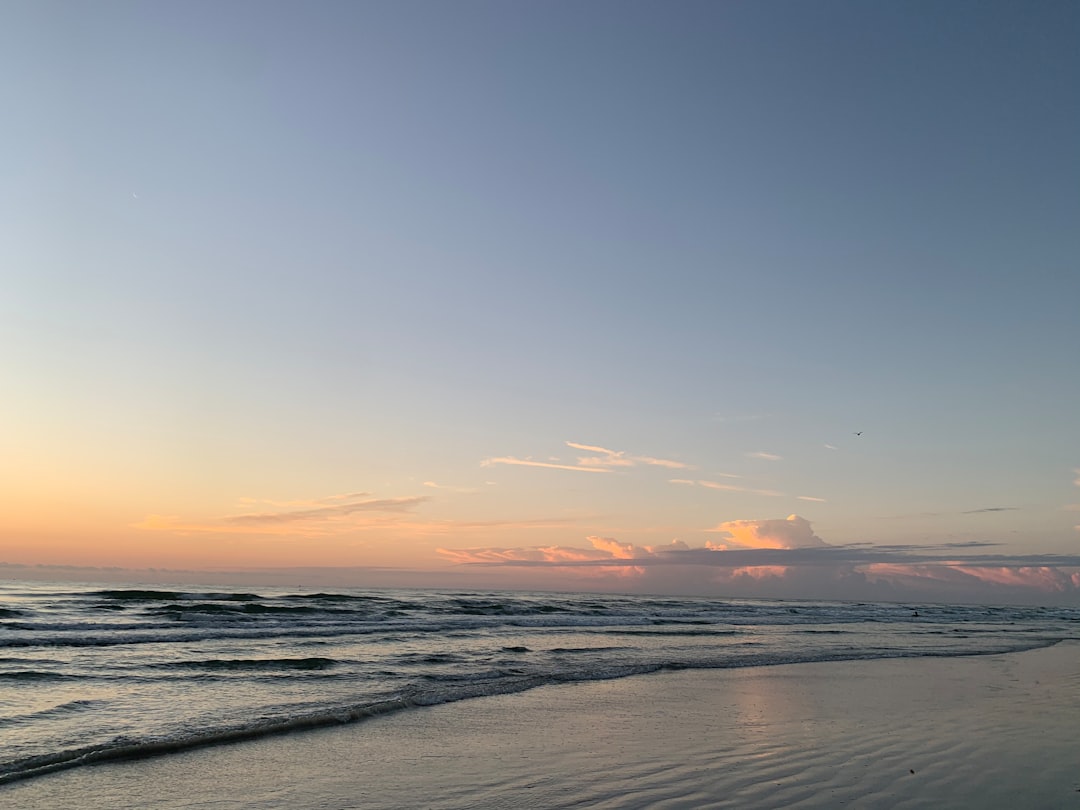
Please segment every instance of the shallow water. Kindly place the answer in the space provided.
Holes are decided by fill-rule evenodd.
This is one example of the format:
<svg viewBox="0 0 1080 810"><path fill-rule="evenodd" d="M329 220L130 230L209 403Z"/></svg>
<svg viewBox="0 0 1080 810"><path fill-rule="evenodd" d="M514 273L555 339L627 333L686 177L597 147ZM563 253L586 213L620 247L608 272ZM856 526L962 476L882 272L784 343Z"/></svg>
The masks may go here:
<svg viewBox="0 0 1080 810"><path fill-rule="evenodd" d="M471 697L516 692L547 684L607 679L668 669L727 668L834 660L986 654L1037 648L1080 635L1080 612L1076 609L794 602L578 594L356 590L321 593L267 589L258 592L9 582L0 588L0 783L109 759L145 755L316 726L337 724L418 705L434 705Z"/></svg>

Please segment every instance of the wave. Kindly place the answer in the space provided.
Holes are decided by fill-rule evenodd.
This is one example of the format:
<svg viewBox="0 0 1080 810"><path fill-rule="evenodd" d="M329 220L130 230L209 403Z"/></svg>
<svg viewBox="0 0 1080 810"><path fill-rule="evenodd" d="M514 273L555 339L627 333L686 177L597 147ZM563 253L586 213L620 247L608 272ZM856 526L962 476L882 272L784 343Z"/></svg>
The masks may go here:
<svg viewBox="0 0 1080 810"><path fill-rule="evenodd" d="M302 593L290 594L280 598L292 599L317 600L331 602L346 602L386 603L403 604L400 600L388 597L365 595L340 594L324 592Z"/></svg>
<svg viewBox="0 0 1080 810"><path fill-rule="evenodd" d="M187 592L135 589L118 589L116 590L103 590L91 592L90 596L117 601L127 601L142 602L188 600L235 601L247 602L260 600L265 598L255 593L233 592L216 593L212 592Z"/></svg>
<svg viewBox="0 0 1080 810"><path fill-rule="evenodd" d="M352 612L301 605L269 605L257 602L252 602L241 604L222 604L215 602L204 604L200 603L190 604L169 604L153 608L151 612L158 615L195 614L239 614L246 615L269 614L288 614L293 615L347 613Z"/></svg>
<svg viewBox="0 0 1080 810"><path fill-rule="evenodd" d="M447 639L475 633L514 629L569 631L583 630L610 635L687 637L696 636L722 638L757 632L755 627L782 626L839 635L855 625L869 623L899 623L912 631L909 613L888 621L856 612L839 618L831 611L817 616L806 614L769 614L757 617L714 614L692 617L684 613L662 617L630 611L610 612L604 615L579 612L550 613L532 608L509 612L454 614L433 610L417 616L420 606L410 607L411 615L398 615L391 611L371 613L334 608L309 608L259 602L229 605L216 602L157 601L145 621L120 623L86 622L9 622L4 629L24 631L0 636L0 648L39 646L95 647L165 643L186 643L224 639L306 638L324 640L374 636L386 640L440 635ZM1030 629L1014 626L1013 617L999 617L986 627L999 628L1008 625L1009 634L1047 632L1046 618ZM960 621L968 632L997 633L998 629L979 629L980 621L968 614L948 622ZM1053 617L1063 622L1062 633L1071 632L1077 619L1062 613ZM920 618L921 633L947 622ZM1022 622L1026 617L1020 614L1014 618Z"/></svg>
<svg viewBox="0 0 1080 810"><path fill-rule="evenodd" d="M728 637L748 634L746 630L736 629L721 629L717 630L695 629L691 630L677 629L649 629L627 628L617 628L615 629L604 629L596 632L608 635L652 636L719 637Z"/></svg>
<svg viewBox="0 0 1080 810"><path fill-rule="evenodd" d="M71 680L78 680L83 678L83 676L65 674L50 671L34 670L18 670L16 671L0 672L0 681L12 680L15 681L48 681Z"/></svg>
<svg viewBox="0 0 1080 810"><path fill-rule="evenodd" d="M47 708L20 715L15 715L0 719L0 727L8 725L17 725L42 719L60 716L92 710L103 704L100 700L87 700L83 699L70 701ZM4 771L0 766L0 776ZM0 782L4 781L0 777Z"/></svg>
<svg viewBox="0 0 1080 810"><path fill-rule="evenodd" d="M957 652L901 650L837 651L809 657L797 654L749 654L723 661L699 662L674 660L637 664L612 665L576 671L560 671L541 674L493 669L466 677L448 675L425 678L426 685L413 684L392 697L366 703L328 707L305 713L191 732L182 732L163 739L118 738L102 745L74 748L0 764L0 784L31 778L60 770L98 763L172 753L194 748L241 741L302 730L346 724L415 707L439 705L473 698L520 692L551 684L606 680L656 672L689 669L722 669L833 661L918 657L955 657ZM1057 642L1044 640L1012 645L1008 648L965 653L969 655L1014 652L1048 646ZM91 701L74 701L47 711L71 711L90 707Z"/></svg>
<svg viewBox="0 0 1080 810"><path fill-rule="evenodd" d="M164 668L171 669L227 670L242 671L277 670L325 670L337 666L341 663L333 658L317 657L301 658L255 659L212 659L197 661L176 662L159 665Z"/></svg>

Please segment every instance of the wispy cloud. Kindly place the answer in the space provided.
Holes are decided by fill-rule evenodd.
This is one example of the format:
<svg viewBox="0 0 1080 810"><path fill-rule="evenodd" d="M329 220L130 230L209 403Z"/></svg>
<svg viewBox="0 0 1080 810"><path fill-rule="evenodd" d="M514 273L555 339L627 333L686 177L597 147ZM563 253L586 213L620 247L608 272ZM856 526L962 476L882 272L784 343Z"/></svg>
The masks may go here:
<svg viewBox="0 0 1080 810"><path fill-rule="evenodd" d="M751 458L770 461L777 461L782 459L782 456L764 451L758 451L754 452L748 452L744 454L746 458Z"/></svg>
<svg viewBox="0 0 1080 810"><path fill-rule="evenodd" d="M428 499L427 496L361 500L342 504L290 511L251 513L229 516L222 519L227 523L246 524L250 525L290 523L316 521L347 516L359 512L369 511L396 512L405 511Z"/></svg>
<svg viewBox="0 0 1080 810"><path fill-rule="evenodd" d="M365 492L346 496L332 496L312 501L281 501L269 502L282 508L272 511L248 512L202 520L184 520L177 516L151 515L134 524L135 528L182 533L257 534L292 534L325 535L386 523L388 516L400 515L429 500L428 496L419 496L392 498L369 498ZM242 504L268 503L257 499L244 498ZM299 504L305 508L295 508Z"/></svg>
<svg viewBox="0 0 1080 810"><path fill-rule="evenodd" d="M240 497L237 502L243 506L264 505L282 508L316 508L354 501L361 499L368 498L370 494L365 492L356 492L352 493L330 495L318 498L282 500L248 497Z"/></svg>
<svg viewBox="0 0 1080 810"><path fill-rule="evenodd" d="M824 446L826 449L833 450L837 450L838 448L834 445L825 442Z"/></svg>
<svg viewBox="0 0 1080 810"><path fill-rule="evenodd" d="M641 465L654 466L670 469L694 469L691 465L679 461L649 456L631 455L623 451L618 451L598 446L566 441L565 446L594 455L581 456L576 459L576 464L564 463L557 458L546 461L536 461L530 458L523 459L512 456L496 457L483 460L481 466L505 465L538 467L542 468L584 472L608 473Z"/></svg>
<svg viewBox="0 0 1080 810"><path fill-rule="evenodd" d="M960 511L947 511L910 513L894 515L886 515L880 516L880 519L889 520L901 520L918 518L939 517L954 515L967 515L1004 512L1013 511L1021 511L1021 507L986 507L976 509Z"/></svg>
<svg viewBox="0 0 1080 810"><path fill-rule="evenodd" d="M439 490L465 494L469 494L476 493L478 490L474 488L439 484L432 481L423 481L423 486Z"/></svg>
<svg viewBox="0 0 1080 810"><path fill-rule="evenodd" d="M600 467L561 464L546 462L534 461L530 459L520 459L510 456L485 459L481 462L481 466L507 465L516 466L524 466L597 473L611 473L611 469Z"/></svg>
<svg viewBox="0 0 1080 810"><path fill-rule="evenodd" d="M823 503L827 500L822 498L809 496L795 496L800 500L812 502L819 502Z"/></svg>
<svg viewBox="0 0 1080 810"><path fill-rule="evenodd" d="M639 464L662 467L670 469L692 469L691 465L679 461L646 456L627 455L626 451L617 451L598 446L588 445L567 441L566 445L574 449L597 454L596 456L578 458L578 465L604 467L608 466L617 467L634 466Z"/></svg>
<svg viewBox="0 0 1080 810"><path fill-rule="evenodd" d="M571 518L537 518L503 519L480 521L439 521L438 523L454 530L515 529L544 528L575 525L587 520L583 517L575 517Z"/></svg>
<svg viewBox="0 0 1080 810"><path fill-rule="evenodd" d="M669 479L669 483L680 485L699 486L710 489L722 491L744 493L772 497L781 497L785 494L774 490L764 489L758 489L720 482L709 480Z"/></svg>

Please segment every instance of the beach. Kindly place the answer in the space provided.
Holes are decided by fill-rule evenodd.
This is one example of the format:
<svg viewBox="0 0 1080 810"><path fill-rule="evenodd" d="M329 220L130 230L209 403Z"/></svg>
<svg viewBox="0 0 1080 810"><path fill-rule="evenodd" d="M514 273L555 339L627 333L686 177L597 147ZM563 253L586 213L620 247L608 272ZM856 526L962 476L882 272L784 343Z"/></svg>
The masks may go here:
<svg viewBox="0 0 1080 810"><path fill-rule="evenodd" d="M759 667L663 672L626 678L544 686L528 691L418 708L350 724L155 757L73 769L0 787L0 805L23 808L301 808L783 808L1080 808L1080 642L1064 642L1051 647L1011 654L806 663Z"/></svg>

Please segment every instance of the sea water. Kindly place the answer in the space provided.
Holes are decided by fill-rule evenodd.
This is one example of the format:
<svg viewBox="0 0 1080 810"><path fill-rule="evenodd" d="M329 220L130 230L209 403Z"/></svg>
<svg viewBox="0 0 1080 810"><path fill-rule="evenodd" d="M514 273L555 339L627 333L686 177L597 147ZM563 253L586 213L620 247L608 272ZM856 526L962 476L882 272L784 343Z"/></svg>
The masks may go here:
<svg viewBox="0 0 1080 810"><path fill-rule="evenodd" d="M321 592L269 588L247 591L191 587L87 585L0 582L0 783L110 759L150 755L310 727L350 722L411 707L529 689L543 684L617 678L667 669L748 667L801 662L892 657L981 655L1026 650L1080 637L1080 609L744 600L622 595L350 589Z"/></svg>

